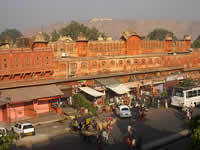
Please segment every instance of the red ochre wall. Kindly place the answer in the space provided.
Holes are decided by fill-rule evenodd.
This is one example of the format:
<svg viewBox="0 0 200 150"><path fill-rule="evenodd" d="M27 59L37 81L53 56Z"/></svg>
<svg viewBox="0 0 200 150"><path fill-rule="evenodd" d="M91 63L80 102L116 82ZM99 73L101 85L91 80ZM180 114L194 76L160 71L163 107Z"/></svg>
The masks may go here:
<svg viewBox="0 0 200 150"><path fill-rule="evenodd" d="M1 50L0 53L0 82L2 81L32 79L36 79L42 77L42 78L46 77L51 76L51 74L54 70L55 65L53 59L53 51L49 48L38 48L33 50L28 48L24 49L16 48L18 49L5 50ZM43 72L43 74L39 73Z"/></svg>
<svg viewBox="0 0 200 150"><path fill-rule="evenodd" d="M123 41L88 41L66 42L53 42L48 45L35 44L33 49L27 48L18 48L7 50L0 50L0 85L1 81L26 80L32 79L33 80L43 80L41 79L52 77L52 79L59 78L68 78L111 73L124 72L132 72L146 70L159 70L163 68L174 67L181 67L188 68L199 67L199 51L186 54L182 54L168 55L168 52L189 52L188 50L191 44L191 40L183 41L175 41L170 40L162 41L157 41L141 40L139 36L135 35ZM60 58L63 52L67 53L67 58Z"/></svg>
<svg viewBox="0 0 200 150"><path fill-rule="evenodd" d="M94 58L89 60L84 60L78 59L75 61L58 62L58 64L62 65L67 67L67 69L63 68L62 73L63 71L63 76L69 77L78 77L91 75L102 74L112 73L123 72L128 72L147 71L160 70L170 68L183 68L187 69L192 68L196 68L200 67L200 57L199 52L191 52L193 53L182 54L172 55L148 56L140 57L142 56L128 57L110 57L98 59ZM62 75L61 72L58 72L60 76Z"/></svg>

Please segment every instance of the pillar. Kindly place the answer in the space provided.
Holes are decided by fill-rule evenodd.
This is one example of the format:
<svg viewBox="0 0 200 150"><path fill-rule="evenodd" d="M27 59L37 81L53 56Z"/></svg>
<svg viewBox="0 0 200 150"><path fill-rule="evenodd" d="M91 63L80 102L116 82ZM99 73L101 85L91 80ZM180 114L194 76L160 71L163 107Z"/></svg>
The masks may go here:
<svg viewBox="0 0 200 150"><path fill-rule="evenodd" d="M136 88L137 95L136 96L137 100L140 96L140 85L138 84Z"/></svg>
<svg viewBox="0 0 200 150"><path fill-rule="evenodd" d="M186 35L184 36L185 48L184 46L186 52L187 51L191 48L191 36L190 35Z"/></svg>
<svg viewBox="0 0 200 150"><path fill-rule="evenodd" d="M173 44L172 37L168 35L167 35L165 39L165 51L167 52L171 52L173 49Z"/></svg>

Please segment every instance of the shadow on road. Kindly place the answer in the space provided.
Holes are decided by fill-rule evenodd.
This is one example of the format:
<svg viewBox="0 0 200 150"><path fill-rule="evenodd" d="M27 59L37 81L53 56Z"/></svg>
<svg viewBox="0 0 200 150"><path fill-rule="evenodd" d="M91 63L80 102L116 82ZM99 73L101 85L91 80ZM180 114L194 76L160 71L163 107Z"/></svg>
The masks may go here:
<svg viewBox="0 0 200 150"><path fill-rule="evenodd" d="M134 121L129 119L119 119L115 125L113 127L111 134L115 142L115 144L109 145L105 145L103 149L104 150L120 150L124 149L124 150L128 149L128 148L125 142L125 138L127 135L127 128L128 124L132 123L135 130L135 133L137 137L141 139L141 144L144 145L174 134L178 132L179 131L169 129L175 127L176 121L180 124L181 123L185 124L182 121L182 116L183 118L182 112L174 110L174 111L167 112L166 110L162 110L170 114L170 115L166 115L166 119L161 117L160 120L156 120L156 118L152 118L155 120L151 120L151 118L148 118L145 120ZM81 140L81 138L77 135L65 135L57 137L56 137L49 139L48 143L34 144L30 147L18 147L14 149L19 150L30 150L28 149L37 150L53 150L57 149L62 150L85 150L83 149L92 150L96 150L97 148L97 144L95 143L87 143ZM174 115L173 119L171 119L175 122L166 122L170 119L167 117L171 115ZM156 126L152 125L152 122L156 122ZM165 128L163 127L165 124ZM178 146L177 149L179 148Z"/></svg>

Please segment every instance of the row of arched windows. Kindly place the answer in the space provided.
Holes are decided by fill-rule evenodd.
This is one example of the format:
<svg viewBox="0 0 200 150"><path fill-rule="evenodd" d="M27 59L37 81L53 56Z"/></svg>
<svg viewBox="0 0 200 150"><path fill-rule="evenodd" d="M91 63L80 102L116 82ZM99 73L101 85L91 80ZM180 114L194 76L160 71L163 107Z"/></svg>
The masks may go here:
<svg viewBox="0 0 200 150"><path fill-rule="evenodd" d="M102 51L111 50L121 50L124 46L124 44L122 43L108 43L104 42L106 43L89 43L89 50L104 50Z"/></svg>
<svg viewBox="0 0 200 150"><path fill-rule="evenodd" d="M20 58L20 56L16 56L11 59L5 58L1 58L0 61L0 70L3 69L1 70L11 69L15 69L23 67L32 67L33 65L37 66L41 66L45 65L46 66L50 65L52 61L50 56L37 56L35 57L27 56L23 58ZM11 67L13 68L10 68Z"/></svg>

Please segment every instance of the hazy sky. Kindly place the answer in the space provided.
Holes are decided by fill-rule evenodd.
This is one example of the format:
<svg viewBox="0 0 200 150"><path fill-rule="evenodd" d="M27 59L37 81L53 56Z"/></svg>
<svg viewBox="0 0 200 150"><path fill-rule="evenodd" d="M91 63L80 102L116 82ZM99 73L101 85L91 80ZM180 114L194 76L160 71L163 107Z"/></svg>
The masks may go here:
<svg viewBox="0 0 200 150"><path fill-rule="evenodd" d="M20 29L44 25L73 20L86 20L95 17L109 17L119 19L159 19L182 20L200 20L200 0L0 0L0 32L6 28L16 28Z"/></svg>

